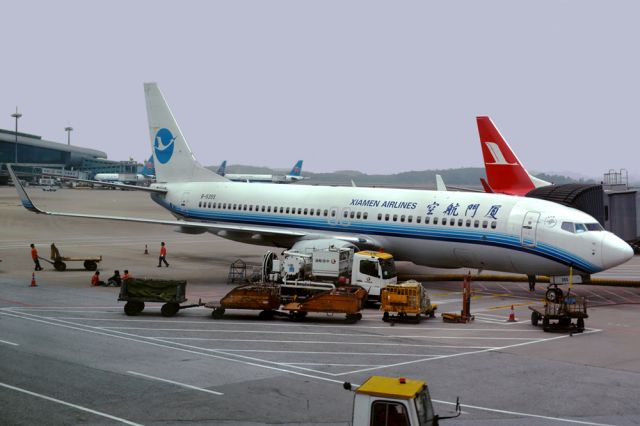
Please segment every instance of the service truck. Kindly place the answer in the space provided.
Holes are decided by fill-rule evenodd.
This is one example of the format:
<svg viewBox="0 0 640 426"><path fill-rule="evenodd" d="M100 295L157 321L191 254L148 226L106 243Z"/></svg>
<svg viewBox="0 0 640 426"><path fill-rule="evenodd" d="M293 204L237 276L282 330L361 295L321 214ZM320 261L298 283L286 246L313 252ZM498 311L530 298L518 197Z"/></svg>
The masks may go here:
<svg viewBox="0 0 640 426"><path fill-rule="evenodd" d="M379 301L382 288L389 284L397 284L397 276L393 256L388 253L376 251L357 251L352 247L333 247L301 251L288 250L283 252L280 259L272 252L266 252L263 261L263 281L281 283L285 286L300 286L324 288L332 287L338 284L348 284L362 286L368 293L369 300Z"/></svg>
<svg viewBox="0 0 640 426"><path fill-rule="evenodd" d="M425 381L392 377L372 376L355 390L352 421L352 426L367 426L371 425L384 426L437 426L440 420L458 417L461 413L459 399L456 403L456 415L444 417L435 414L427 385ZM352 390L352 385L345 381L344 388L348 390Z"/></svg>

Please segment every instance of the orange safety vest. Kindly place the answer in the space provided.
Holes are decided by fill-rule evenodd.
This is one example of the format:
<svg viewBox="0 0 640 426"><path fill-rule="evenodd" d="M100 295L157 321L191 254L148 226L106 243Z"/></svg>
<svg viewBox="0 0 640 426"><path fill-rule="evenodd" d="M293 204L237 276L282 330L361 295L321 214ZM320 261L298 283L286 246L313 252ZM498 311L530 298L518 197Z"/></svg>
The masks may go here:
<svg viewBox="0 0 640 426"><path fill-rule="evenodd" d="M164 246L162 246L160 250L160 256L166 256L166 247Z"/></svg>
<svg viewBox="0 0 640 426"><path fill-rule="evenodd" d="M31 255L33 260L36 260L38 257L38 253L36 248L35 247L31 249Z"/></svg>

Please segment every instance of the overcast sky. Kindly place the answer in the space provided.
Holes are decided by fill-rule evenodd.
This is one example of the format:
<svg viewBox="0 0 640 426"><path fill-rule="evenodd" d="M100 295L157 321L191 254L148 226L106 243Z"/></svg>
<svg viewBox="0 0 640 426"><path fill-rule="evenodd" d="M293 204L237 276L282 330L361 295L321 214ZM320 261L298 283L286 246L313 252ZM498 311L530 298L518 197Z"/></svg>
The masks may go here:
<svg viewBox="0 0 640 426"><path fill-rule="evenodd" d="M105 151L110 159L144 159L151 154L142 83L157 81L197 158L205 165L228 163L290 168L297 159L304 159L304 170L318 172L353 169L369 173L391 173L412 170L483 165L474 116L490 115L529 171L572 172L597 177L613 167L639 175L640 61L640 1L387 1L102 1L18 1L2 3L2 67L0 83L0 128L12 129L16 104L23 114L18 129L56 141L66 142L65 126L73 126L72 143Z"/></svg>

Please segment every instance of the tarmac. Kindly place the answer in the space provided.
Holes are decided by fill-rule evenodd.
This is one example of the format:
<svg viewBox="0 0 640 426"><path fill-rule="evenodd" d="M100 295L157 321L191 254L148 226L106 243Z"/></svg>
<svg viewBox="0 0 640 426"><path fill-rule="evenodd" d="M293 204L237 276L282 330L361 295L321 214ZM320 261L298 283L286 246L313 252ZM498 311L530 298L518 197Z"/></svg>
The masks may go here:
<svg viewBox="0 0 640 426"><path fill-rule="evenodd" d="M559 424L640 425L639 288L573 285L572 292L589 298L585 333L546 333L531 324L529 306L540 304L547 286L539 283L532 294L526 282L473 281L471 310L476 320L467 324L443 323L440 313L460 311L462 282L424 282L432 299L438 306L438 317L418 324L385 324L378 309L366 309L360 322L347 325L342 316L310 315L301 323L282 318L261 322L254 311L227 311L223 319L213 320L210 309L195 306L167 319L160 314L160 304L148 304L140 316L125 316L116 287L90 287L91 272L84 270L81 262L71 262L63 273L42 261L43 271L35 273L37 287L30 287L33 269L29 245L35 243L42 257L48 257L50 244L54 242L64 256L103 256L98 268L105 279L116 269L128 269L135 277L186 279L188 303L220 300L233 286L227 283L230 264L239 258L256 267L268 247L241 244L209 234L185 236L166 226L35 215L23 208L13 187L0 187L0 421L4 425L60 424L199 425L350 425L353 394L341 388L344 380L358 385L371 375L386 375L427 380L437 414L450 415L458 395L464 412L459 418L443 422L454 425L555 425ZM33 186L27 189L37 205L52 210L156 218L172 218L144 194L130 191L63 189L50 193ZM640 256L595 277L636 280L640 277ZM404 276L433 275L444 271L398 262L398 271ZM160 241L167 242L169 268L157 268ZM512 305L517 322L506 322Z"/></svg>

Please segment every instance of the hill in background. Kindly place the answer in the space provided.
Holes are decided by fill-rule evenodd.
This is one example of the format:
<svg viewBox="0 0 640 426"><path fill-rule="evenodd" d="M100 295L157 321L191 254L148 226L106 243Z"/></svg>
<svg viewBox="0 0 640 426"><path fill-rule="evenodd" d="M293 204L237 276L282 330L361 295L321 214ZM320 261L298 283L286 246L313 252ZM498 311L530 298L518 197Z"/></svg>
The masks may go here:
<svg viewBox="0 0 640 426"><path fill-rule="evenodd" d="M352 170L344 170L327 173L314 173L303 170L302 175L310 178L302 182L306 184L351 185L352 180L357 186L391 186L406 187L435 188L436 174L440 174L447 185L481 188L480 178L485 176L484 168L478 167L470 167L466 168L444 169L417 171L411 171L388 175L376 174L371 175ZM236 165L228 165L226 173L241 173L284 175L291 169L274 169L267 167ZM568 176L542 173L536 173L536 177L556 184L573 183L598 183L592 179L575 179ZM207 166L215 172L219 166Z"/></svg>

